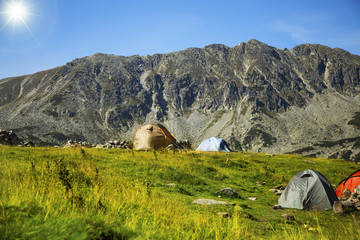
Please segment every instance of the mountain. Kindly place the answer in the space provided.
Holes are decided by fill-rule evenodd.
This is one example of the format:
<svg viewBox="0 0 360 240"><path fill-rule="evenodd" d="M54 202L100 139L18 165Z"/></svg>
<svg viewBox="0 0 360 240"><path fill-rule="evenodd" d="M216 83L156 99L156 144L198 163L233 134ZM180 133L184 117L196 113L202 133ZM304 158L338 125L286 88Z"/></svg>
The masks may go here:
<svg viewBox="0 0 360 240"><path fill-rule="evenodd" d="M190 48L182 51L148 56L121 56L97 54L72 61L63 66L29 75L0 80L0 128L13 129L21 139L50 144L62 144L68 139L83 140L93 143L101 143L111 139L131 139L137 128L145 122L162 122L179 139L188 139L196 146L207 137L218 136L227 140L234 149L274 153L297 153L305 155L338 158L360 161L360 57L340 49L314 44L303 44L290 49L279 50L256 40L251 40L233 47L217 44L210 45L203 48Z"/></svg>

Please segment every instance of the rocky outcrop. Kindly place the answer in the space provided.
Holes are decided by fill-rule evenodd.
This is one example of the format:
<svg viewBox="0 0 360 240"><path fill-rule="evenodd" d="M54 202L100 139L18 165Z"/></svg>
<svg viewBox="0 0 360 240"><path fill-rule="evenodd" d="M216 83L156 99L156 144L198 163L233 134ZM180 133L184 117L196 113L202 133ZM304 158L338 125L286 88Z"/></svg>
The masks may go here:
<svg viewBox="0 0 360 240"><path fill-rule="evenodd" d="M8 131L0 129L0 145L19 145L20 143L20 142L17 136L13 130Z"/></svg>
<svg viewBox="0 0 360 240"><path fill-rule="evenodd" d="M256 151L274 153L293 152L310 156L335 157L345 157L356 162L359 156L357 139L360 135L358 118L360 106L360 57L339 49L332 49L326 46L305 44L297 46L290 50L281 50L267 45L256 40L251 40L233 47L217 44L210 45L203 48L190 48L183 51L149 56L132 56L128 57L100 54L77 59L63 66L34 74L0 80L0 128L15 129L21 139L46 144L63 144L69 139L79 142L86 141L95 144L101 143L114 139L132 139L134 133L139 126L146 122L161 122L179 139L187 139L196 146L208 137L217 136L224 138L234 150ZM334 144L329 148L329 142Z"/></svg>

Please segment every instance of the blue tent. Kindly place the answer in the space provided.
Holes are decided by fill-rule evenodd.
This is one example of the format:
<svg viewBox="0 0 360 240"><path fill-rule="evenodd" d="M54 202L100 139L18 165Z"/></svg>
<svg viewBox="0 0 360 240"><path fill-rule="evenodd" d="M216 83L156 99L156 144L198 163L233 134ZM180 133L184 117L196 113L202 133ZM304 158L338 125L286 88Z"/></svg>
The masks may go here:
<svg viewBox="0 0 360 240"><path fill-rule="evenodd" d="M224 139L214 137L210 137L203 141L196 150L199 151L212 151L227 152L231 152L231 150L228 145Z"/></svg>

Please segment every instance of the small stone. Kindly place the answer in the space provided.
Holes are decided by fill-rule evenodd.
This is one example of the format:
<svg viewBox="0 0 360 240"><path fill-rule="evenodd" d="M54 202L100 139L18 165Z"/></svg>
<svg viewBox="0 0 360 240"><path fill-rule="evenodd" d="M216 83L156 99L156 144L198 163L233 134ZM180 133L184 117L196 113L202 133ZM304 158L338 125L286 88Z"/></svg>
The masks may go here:
<svg viewBox="0 0 360 240"><path fill-rule="evenodd" d="M227 212L218 212L217 214L222 217L224 218L228 218L229 217L229 213Z"/></svg>
<svg viewBox="0 0 360 240"><path fill-rule="evenodd" d="M282 214L284 215L280 216L286 220L292 221L295 220L294 216L290 214Z"/></svg>
<svg viewBox="0 0 360 240"><path fill-rule="evenodd" d="M265 182L261 181L262 182L256 182L257 187L258 186L262 186L265 185Z"/></svg>
<svg viewBox="0 0 360 240"><path fill-rule="evenodd" d="M177 185L173 183L169 183L167 184L166 185L166 186L173 187L175 187Z"/></svg>
<svg viewBox="0 0 360 240"><path fill-rule="evenodd" d="M284 190L278 190L274 193L277 195L281 195L282 194Z"/></svg>
<svg viewBox="0 0 360 240"><path fill-rule="evenodd" d="M343 213L344 211L344 209L342 203L339 201L334 201L333 208L333 212L336 214Z"/></svg>
<svg viewBox="0 0 360 240"><path fill-rule="evenodd" d="M269 192L276 193L277 191L277 189L269 189Z"/></svg>
<svg viewBox="0 0 360 240"><path fill-rule="evenodd" d="M276 205L275 206L274 204L273 209L277 210L275 209L284 209L278 204Z"/></svg>
<svg viewBox="0 0 360 240"><path fill-rule="evenodd" d="M257 199L257 197L249 197L248 199L252 201L256 201Z"/></svg>
<svg viewBox="0 0 360 240"><path fill-rule="evenodd" d="M284 186L280 185L278 186L276 186L275 189L282 190L286 189L285 188Z"/></svg>

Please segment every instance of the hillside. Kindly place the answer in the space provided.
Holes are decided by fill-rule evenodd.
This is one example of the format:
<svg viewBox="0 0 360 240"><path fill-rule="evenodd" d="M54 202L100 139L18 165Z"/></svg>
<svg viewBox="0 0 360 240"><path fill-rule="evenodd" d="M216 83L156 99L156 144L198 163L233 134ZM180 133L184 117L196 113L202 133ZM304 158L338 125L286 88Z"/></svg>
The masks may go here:
<svg viewBox="0 0 360 240"><path fill-rule="evenodd" d="M99 54L77 59L57 68L29 75L0 80L0 129L13 129L21 139L46 144L60 144L69 139L100 143L113 139L131 139L136 129L145 122L161 122L180 140L187 139L195 146L207 137L218 136L228 141L233 149L238 150L278 153L294 152L305 155L338 158L360 161L360 125L359 121L360 97L360 56L353 55L341 49L332 49L326 46L305 44L282 50L267 45L256 40L251 40L233 47L217 44L210 45L203 48L191 48L177 52L147 56L133 56L129 57Z"/></svg>
<svg viewBox="0 0 360 240"><path fill-rule="evenodd" d="M276 155L253 153L216 153L145 151L68 148L24 148L0 146L0 200L1 204L0 225L0 239L178 239L358 239L360 232L359 211L335 215L331 210L317 212L288 209L274 210L278 197L268 190L280 185L284 186L298 172L305 169L314 169L324 174L334 185L358 168L358 164L331 159L314 159L291 155ZM203 198L232 202L230 206L205 206L192 204L194 200ZM237 197L218 196L217 191L224 188L232 188L238 193ZM287 221L282 218L283 213L294 215L295 221ZM229 217L223 218L218 212L227 212ZM255 201L248 199L256 197Z"/></svg>

